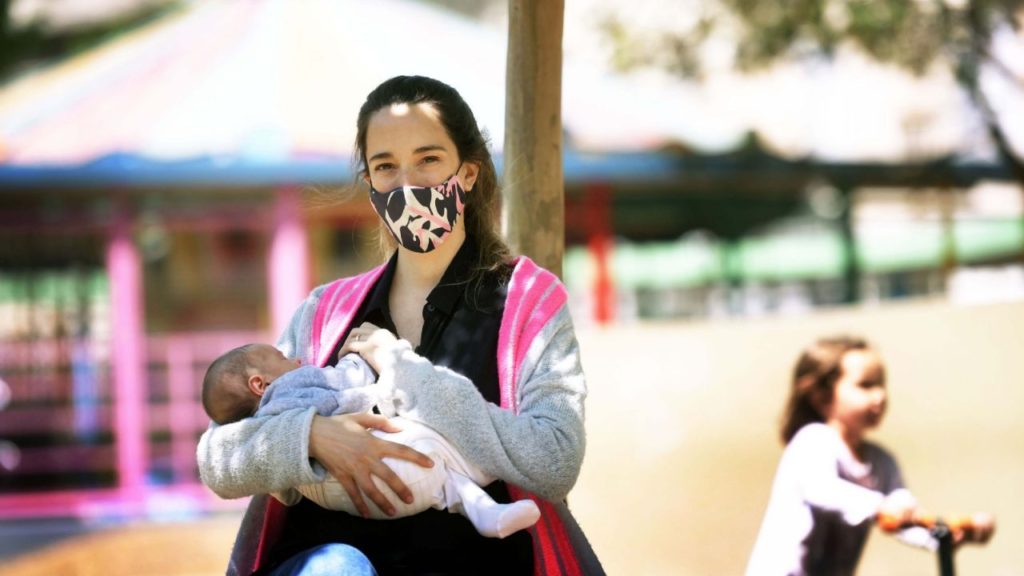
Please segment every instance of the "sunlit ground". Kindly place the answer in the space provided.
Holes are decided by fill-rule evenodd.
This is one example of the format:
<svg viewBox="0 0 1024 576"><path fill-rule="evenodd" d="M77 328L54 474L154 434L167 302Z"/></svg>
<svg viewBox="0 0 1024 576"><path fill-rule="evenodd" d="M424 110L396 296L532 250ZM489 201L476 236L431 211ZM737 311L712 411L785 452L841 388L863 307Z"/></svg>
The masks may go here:
<svg viewBox="0 0 1024 576"><path fill-rule="evenodd" d="M102 529L83 535L67 538L38 550L6 560L0 572L4 576L34 576L191 575L224 575L229 552L240 517L237 513L190 522L155 524L140 523Z"/></svg>

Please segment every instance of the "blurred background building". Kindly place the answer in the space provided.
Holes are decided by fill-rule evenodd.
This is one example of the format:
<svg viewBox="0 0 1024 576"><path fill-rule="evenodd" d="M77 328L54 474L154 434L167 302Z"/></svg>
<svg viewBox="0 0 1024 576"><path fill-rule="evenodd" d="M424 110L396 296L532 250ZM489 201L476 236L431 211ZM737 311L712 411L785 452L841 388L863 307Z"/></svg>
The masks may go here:
<svg viewBox="0 0 1024 576"><path fill-rule="evenodd" d="M197 483L193 446L207 423L198 402L198 384L208 362L228 347L252 340L272 340L309 288L377 262L371 236L377 222L356 182L351 154L357 109L371 88L395 74L423 74L444 80L462 92L491 138L500 170L504 129L506 2L391 0L81 1L4 1L0 142L0 519L52 517L134 517L227 508ZM622 327L653 320L697 322L796 315L917 298L963 303L1024 301L1024 194L1020 161L1024 143L1024 48L1016 12L986 30L991 62L978 64L965 81L962 62L905 63L838 42L794 59L765 54L751 67L726 48L741 45L748 22L728 15L735 3L573 0L566 3L563 91L567 246L564 271L578 325Z"/></svg>

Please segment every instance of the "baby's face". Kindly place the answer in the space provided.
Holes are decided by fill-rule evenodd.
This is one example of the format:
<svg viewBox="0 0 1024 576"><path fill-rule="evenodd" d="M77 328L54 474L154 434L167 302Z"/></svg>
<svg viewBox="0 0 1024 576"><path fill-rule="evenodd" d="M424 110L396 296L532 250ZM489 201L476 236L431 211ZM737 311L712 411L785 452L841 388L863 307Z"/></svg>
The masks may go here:
<svg viewBox="0 0 1024 576"><path fill-rule="evenodd" d="M249 353L252 364L268 384L272 382L282 375L301 366L301 361L287 358L276 348L272 346L264 344L256 344Z"/></svg>

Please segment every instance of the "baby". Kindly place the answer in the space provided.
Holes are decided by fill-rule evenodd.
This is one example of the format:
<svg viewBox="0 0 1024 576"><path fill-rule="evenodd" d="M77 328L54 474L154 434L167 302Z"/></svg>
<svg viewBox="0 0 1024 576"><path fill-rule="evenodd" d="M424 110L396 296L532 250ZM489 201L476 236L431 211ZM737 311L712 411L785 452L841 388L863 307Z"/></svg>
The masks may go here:
<svg viewBox="0 0 1024 576"><path fill-rule="evenodd" d="M314 407L321 416L365 412L376 406L385 416L394 416L394 410L388 392L378 383L371 367L357 354L343 355L335 367L303 366L300 361L287 358L272 345L253 343L231 350L212 362L204 378L202 394L203 406L211 420L221 426L252 416L269 416L292 409ZM463 514L483 536L502 538L534 524L540 518L537 504L528 499L506 504L498 504L480 487L495 480L467 460L445 439L430 427L397 416L391 420L402 429L398 433L371 431L378 437L409 446L431 457L436 464L429 469L403 460L388 458L383 459L413 492L413 502L407 505L379 478L373 477L375 484L395 505L396 517L411 516L432 507ZM324 508L359 514L344 488L315 461L314 469L324 482L300 486L272 495L286 505L294 505L304 496ZM370 502L370 519L391 519Z"/></svg>

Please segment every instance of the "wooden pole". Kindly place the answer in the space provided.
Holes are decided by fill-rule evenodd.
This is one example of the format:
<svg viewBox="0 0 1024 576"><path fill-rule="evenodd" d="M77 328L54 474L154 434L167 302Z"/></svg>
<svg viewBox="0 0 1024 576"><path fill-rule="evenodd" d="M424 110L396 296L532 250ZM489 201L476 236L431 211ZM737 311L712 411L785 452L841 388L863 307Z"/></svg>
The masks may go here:
<svg viewBox="0 0 1024 576"><path fill-rule="evenodd" d="M509 0L509 31L506 78L506 101L504 161L503 231L514 252L526 255L545 268L561 276L564 247L564 193L562 163L561 83L564 0Z"/></svg>

